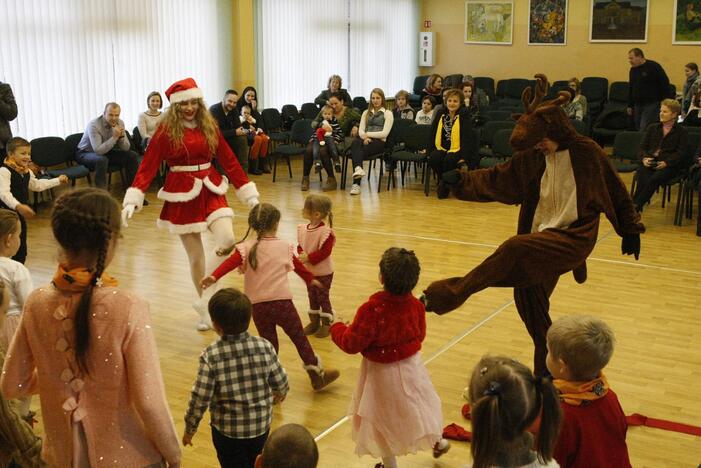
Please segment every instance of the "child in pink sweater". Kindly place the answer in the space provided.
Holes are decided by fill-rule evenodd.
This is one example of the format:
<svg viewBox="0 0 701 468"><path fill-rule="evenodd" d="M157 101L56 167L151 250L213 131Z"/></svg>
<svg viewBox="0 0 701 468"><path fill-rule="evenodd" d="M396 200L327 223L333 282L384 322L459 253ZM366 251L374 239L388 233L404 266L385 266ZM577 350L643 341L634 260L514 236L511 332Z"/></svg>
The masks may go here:
<svg viewBox="0 0 701 468"><path fill-rule="evenodd" d="M329 369L324 370L320 359L314 352L303 330L300 318L292 301L292 296L288 282L287 274L293 269L307 284L319 288L323 287L294 254L294 247L289 243L276 237L281 214L279 210L272 205L264 203L255 206L249 214L248 220L249 228L243 240L236 244L234 253L217 268L210 276L203 278L201 283L203 288L211 286L227 273L237 268L244 276L244 292L253 305L253 320L260 336L271 342L277 353L279 349L276 327L280 326L294 343L315 390L321 390L340 376L339 370ZM245 240L252 229L257 235L256 239Z"/></svg>
<svg viewBox="0 0 701 468"><path fill-rule="evenodd" d="M5 398L17 398L39 392L45 436L42 457L49 465L58 467L95 466L146 467L166 463L171 467L179 467L181 453L168 405L166 401L156 345L146 302L135 294L116 288L117 281L103 272L114 256L121 225L119 204L105 190L85 188L68 192L56 200L51 222L54 236L61 248L61 257L66 262L60 264L51 284L33 291L27 299L19 327L10 346L0 383Z"/></svg>
<svg viewBox="0 0 701 468"><path fill-rule="evenodd" d="M335 236L332 229L333 225L332 203L330 198L324 195L313 194L306 197L303 212L303 217L308 220L308 224L297 225L298 245L297 250L301 260L314 276L324 287L318 288L311 285L307 286L310 307L309 314L310 322L304 329L305 335L315 334L316 337L323 338L329 336L329 329L334 319L334 312L330 302L329 295L334 272L331 253L335 243ZM328 219L328 226L323 222Z"/></svg>

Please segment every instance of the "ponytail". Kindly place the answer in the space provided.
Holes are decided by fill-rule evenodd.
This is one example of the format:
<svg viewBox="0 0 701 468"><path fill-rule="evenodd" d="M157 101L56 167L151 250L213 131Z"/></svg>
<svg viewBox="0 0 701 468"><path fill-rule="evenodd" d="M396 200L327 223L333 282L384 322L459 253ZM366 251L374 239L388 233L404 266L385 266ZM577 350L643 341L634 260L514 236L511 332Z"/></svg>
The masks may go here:
<svg viewBox="0 0 701 468"><path fill-rule="evenodd" d="M333 215L332 211L329 211L328 213L329 227L332 228L333 228Z"/></svg>
<svg viewBox="0 0 701 468"><path fill-rule="evenodd" d="M500 399L499 395L487 395L474 402L471 411L471 417L473 428L473 438L471 444L471 451L473 459L473 468L487 468L494 465L496 461L494 456L498 453L499 447L503 445L502 436L502 424L500 414Z"/></svg>
<svg viewBox="0 0 701 468"><path fill-rule="evenodd" d="M539 393L542 404L540 427L536 437L536 449L539 459L544 463L552 459L555 445L559 432L562 419L562 413L560 401L557 392L552 383L548 378L536 377L535 382L536 391Z"/></svg>

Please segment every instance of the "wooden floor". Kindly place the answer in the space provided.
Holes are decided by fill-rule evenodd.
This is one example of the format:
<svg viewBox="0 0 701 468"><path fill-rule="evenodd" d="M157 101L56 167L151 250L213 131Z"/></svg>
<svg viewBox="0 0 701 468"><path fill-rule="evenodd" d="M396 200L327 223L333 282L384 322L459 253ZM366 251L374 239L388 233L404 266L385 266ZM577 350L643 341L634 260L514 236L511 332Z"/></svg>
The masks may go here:
<svg viewBox="0 0 701 468"><path fill-rule="evenodd" d="M701 240L688 220L682 228L672 225L674 206L661 208L658 195L643 215L648 232L643 236L640 262L620 255L620 239L604 218L597 246L588 261L589 281L578 286L569 274L562 277L552 299L552 318L574 313L598 315L613 327L619 342L606 373L627 414L635 412L701 426L701 260ZM346 319L352 318L358 306L380 287L377 277L380 254L391 245L415 249L423 267L416 293L435 279L464 274L492 252L498 244L515 233L518 208L495 204L485 204L425 198L419 181L409 179L406 187L376 193L376 177L371 175L372 192L364 184L362 196L352 197L340 190L332 194L337 242L333 255L336 271L331 294L333 306ZM190 305L195 298L184 251L177 238L155 227L161 204L153 191L147 198L152 202L130 222L109 272L118 278L122 287L138 292L150 301L169 403L180 435L200 351L217 337L213 332L195 332L196 316ZM456 312L440 317L429 314L422 355L442 401L445 424L456 422L470 429L460 413L461 395L475 362L485 353L507 354L531 365L532 344L515 310L510 289L492 288L475 295ZM341 369L341 379L326 391L314 394L291 342L281 334L281 359L290 377L291 389L286 401L276 409L273 426L293 422L305 425L317 437L321 456L319 467L371 467L376 460L356 457L345 414L361 358L341 353L328 339L311 338L312 344L326 365ZM628 443L633 467L697 466L701 461L701 438L654 429L629 428ZM255 178L263 201L275 204L283 212L279 235L294 242L296 225L302 222L303 193L299 192L300 166L293 166L294 180L282 175L275 184L268 175ZM48 218L50 210L46 204L29 227L29 262L36 286L48 282L55 268L56 248L50 234ZM437 462L427 452L400 458L400 467L456 467L470 462L469 444L454 441L452 450ZM195 446L184 449L184 467L217 466L206 416L194 441ZM306 291L300 278L289 275L296 305L306 323ZM245 233L246 210L230 192L229 200L236 213L234 226L237 237ZM242 288L242 277L230 273L223 284ZM312 178L312 191L320 188L316 179Z"/></svg>

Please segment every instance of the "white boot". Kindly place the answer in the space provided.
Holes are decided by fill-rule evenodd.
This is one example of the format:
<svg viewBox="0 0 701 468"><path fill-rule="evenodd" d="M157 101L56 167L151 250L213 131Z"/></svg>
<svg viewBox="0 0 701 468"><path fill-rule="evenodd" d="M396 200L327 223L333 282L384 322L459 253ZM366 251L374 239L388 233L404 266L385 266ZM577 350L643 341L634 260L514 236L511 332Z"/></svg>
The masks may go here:
<svg viewBox="0 0 701 468"><path fill-rule="evenodd" d="M212 327L211 319L210 319L208 311L207 304L203 298L199 298L191 304L200 317L196 327L198 331L206 331L211 329Z"/></svg>

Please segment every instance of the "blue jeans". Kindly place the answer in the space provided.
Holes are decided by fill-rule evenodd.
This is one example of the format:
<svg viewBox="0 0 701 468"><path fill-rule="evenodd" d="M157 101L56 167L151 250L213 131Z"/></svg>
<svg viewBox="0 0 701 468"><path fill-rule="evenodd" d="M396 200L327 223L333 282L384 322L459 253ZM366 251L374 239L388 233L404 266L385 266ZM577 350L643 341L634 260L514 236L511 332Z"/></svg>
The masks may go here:
<svg viewBox="0 0 701 468"><path fill-rule="evenodd" d="M107 189L107 172L109 166L122 168L125 170L127 179L125 183L127 187L131 185L138 169L141 157L136 153L132 151L116 150L112 150L102 155L92 152L78 152L76 155L76 161L95 173L95 186L99 188Z"/></svg>
<svg viewBox="0 0 701 468"><path fill-rule="evenodd" d="M648 125L659 121L660 102L652 102L654 103L635 104L633 110L633 114L636 130L640 131L644 131Z"/></svg>
<svg viewBox="0 0 701 468"><path fill-rule="evenodd" d="M331 157L334 162L338 161L339 156L338 153L338 149L332 135L324 138L325 145L330 153L331 153ZM312 143L312 148L313 160L315 163L320 162L319 152L321 146L319 141L315 138L313 138Z"/></svg>

